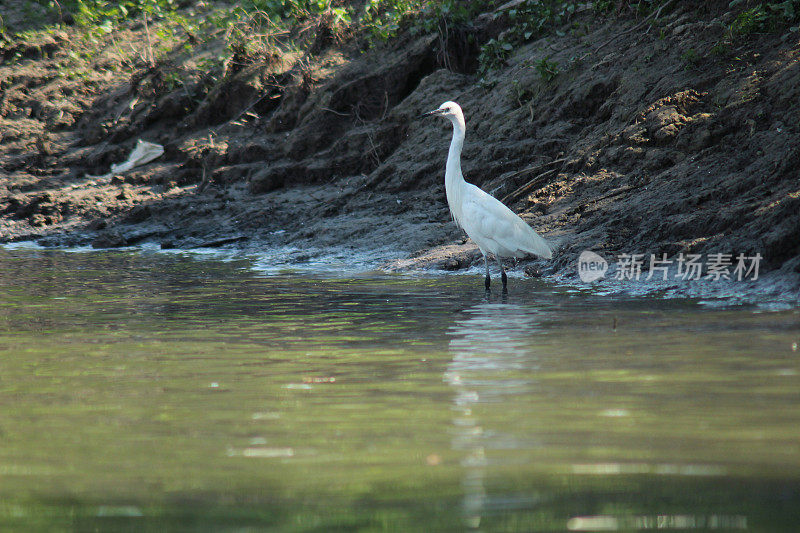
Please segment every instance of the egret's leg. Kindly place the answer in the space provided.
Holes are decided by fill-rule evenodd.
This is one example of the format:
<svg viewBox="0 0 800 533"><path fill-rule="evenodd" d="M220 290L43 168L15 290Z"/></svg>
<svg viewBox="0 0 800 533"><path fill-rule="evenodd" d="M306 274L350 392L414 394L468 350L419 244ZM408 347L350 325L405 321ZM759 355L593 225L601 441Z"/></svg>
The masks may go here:
<svg viewBox="0 0 800 533"><path fill-rule="evenodd" d="M486 270L485 281L485 286L486 290L489 290L491 281L490 277L489 268L488 257L485 253L484 255L485 265Z"/></svg>
<svg viewBox="0 0 800 533"><path fill-rule="evenodd" d="M497 256L495 256L501 272L501 276L503 288L505 291L507 288L507 276L501 259Z"/></svg>

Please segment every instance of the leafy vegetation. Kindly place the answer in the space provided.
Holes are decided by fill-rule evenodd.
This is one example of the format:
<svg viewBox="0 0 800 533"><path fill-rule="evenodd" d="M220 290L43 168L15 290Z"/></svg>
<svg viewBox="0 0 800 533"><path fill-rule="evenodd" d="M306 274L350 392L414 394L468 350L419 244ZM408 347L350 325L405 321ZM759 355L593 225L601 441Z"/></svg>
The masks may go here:
<svg viewBox="0 0 800 533"><path fill-rule="evenodd" d="M787 0L779 2L758 3L749 8L746 4L726 29L724 37L711 48L710 53L716 56L724 56L730 53L734 44L738 41L754 34L772 32L787 28L794 33L800 31L796 23L800 20L800 0ZM730 7L737 7L746 2L739 0L730 1Z"/></svg>
<svg viewBox="0 0 800 533"><path fill-rule="evenodd" d="M614 7L616 2L613 0L599 0L594 2L593 9L598 13L607 13L611 11Z"/></svg>
<svg viewBox="0 0 800 533"><path fill-rule="evenodd" d="M482 0L467 2L460 0L445 0L441 1L425 0L367 0L363 13L359 21L373 43L377 41L385 42L396 36L401 29L408 28L412 33L429 32L446 32L448 28L468 24L476 15L491 8L496 3L492 0Z"/></svg>
<svg viewBox="0 0 800 533"><path fill-rule="evenodd" d="M544 81L549 82L556 78L560 72L559 64L550 61L546 58L542 58L535 66L536 70Z"/></svg>
<svg viewBox="0 0 800 533"><path fill-rule="evenodd" d="M479 59L479 74L484 77L489 71L494 70L500 67L511 53L514 47L510 42L493 38L481 47Z"/></svg>
<svg viewBox="0 0 800 533"><path fill-rule="evenodd" d="M361 21L367 30L371 38L374 40L385 42L394 37L400 29L401 25L418 6L419 2L412 0L368 0L365 5Z"/></svg>
<svg viewBox="0 0 800 533"><path fill-rule="evenodd" d="M540 36L545 32L554 29L557 34L563 35L559 27L568 22L574 15L578 7L578 2L559 0L527 0L505 12L496 13L496 16L507 17L510 24L509 29L502 34L502 38L491 39L481 47L479 59L479 74L484 78L491 71L501 66L513 50L525 42ZM556 77L559 71L558 65L543 59L536 67L543 80L550 81Z"/></svg>
<svg viewBox="0 0 800 533"><path fill-rule="evenodd" d="M272 19L291 23L324 13L331 13L336 21L349 23L351 19L351 12L344 6L335 6L333 0L246 0L240 7L246 12L258 12Z"/></svg>
<svg viewBox="0 0 800 533"><path fill-rule="evenodd" d="M28 0L23 6L32 6L31 15L45 11L51 20L78 25L90 42L114 31L125 21L141 21L152 26L147 34L147 53L143 55L151 65L177 46L191 47L204 40L222 37L227 46L213 57L202 57L205 69L223 74L222 66L257 61L269 61L279 50L298 46L288 37L290 28L315 23L323 18L340 32L344 29L365 38L359 42L374 46L390 41L405 32L416 34L438 32L444 44L456 29L477 53L478 73L482 84L490 85L492 72L502 67L514 51L524 44L551 32L561 36L565 32L586 33L592 22L592 17L582 17L580 26L575 20L576 13L587 4L572 0L524 0L510 7L500 0L367 0L362 3L342 0L244 0L230 4L212 2L195 6L179 0ZM800 0L755 2L751 0L732 0L728 5L734 13L723 38L709 51L713 55L722 55L729 51L736 40L755 34L788 28L798 32L797 22L800 18ZM588 12L595 18L629 14L644 15L664 8L669 0L597 0ZM473 22L479 14L491 14L504 30L480 43L475 43L479 35L471 30ZM545 57L533 65L543 81L548 82L559 76L560 66ZM702 54L693 48L681 55L687 68L694 68L702 59ZM0 15L0 30L4 39L9 40L8 28ZM26 31L15 35L22 40L34 40ZM7 58L14 60L20 53L11 53Z"/></svg>
<svg viewBox="0 0 800 533"><path fill-rule="evenodd" d="M578 6L578 2L558 0L527 0L518 6L509 10L507 15L511 23L509 34L510 39L516 41L527 41L533 37L541 35L544 31L561 25L569 20L574 14Z"/></svg>
<svg viewBox="0 0 800 533"><path fill-rule="evenodd" d="M774 31L783 24L795 22L800 18L800 0L786 0L779 2L762 2L739 13L729 28L730 36L744 36L760 32ZM730 4L731 8L743 3L744 0L733 0Z"/></svg>
<svg viewBox="0 0 800 533"><path fill-rule="evenodd" d="M179 8L177 0L126 0L119 2L111 2L107 0L36 0L41 4L63 17L68 14L80 25L107 25L113 22L133 18L145 14L155 17L165 17L174 13ZM252 13L260 13L275 20L293 21L324 12L331 12L343 19L347 19L349 15L345 7L333 7L331 0L245 0L231 11L242 10Z"/></svg>
<svg viewBox="0 0 800 533"><path fill-rule="evenodd" d="M690 48L681 55L681 59L683 60L685 69L688 70L695 67L699 65L702 60L702 58L697 52L694 48Z"/></svg>
<svg viewBox="0 0 800 533"><path fill-rule="evenodd" d="M177 7L175 0L126 0L119 2L111 2L104 0L38 0L39 3L47 7L52 12L57 13L60 18L70 17L78 24L82 26L94 26L100 28L105 33L110 33L113 29L113 24L121 20L138 17L143 14L151 16L161 16L175 11Z"/></svg>

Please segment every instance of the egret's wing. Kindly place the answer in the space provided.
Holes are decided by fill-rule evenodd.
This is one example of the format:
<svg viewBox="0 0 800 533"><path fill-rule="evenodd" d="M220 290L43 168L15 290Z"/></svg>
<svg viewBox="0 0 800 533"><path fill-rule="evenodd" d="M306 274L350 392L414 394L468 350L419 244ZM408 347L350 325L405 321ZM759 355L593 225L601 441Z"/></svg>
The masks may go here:
<svg viewBox="0 0 800 533"><path fill-rule="evenodd" d="M532 253L547 259L552 258L552 252L546 241L518 216L498 200L475 186L470 184L465 196L463 206L463 226L470 237L483 247L504 256L520 256L524 253Z"/></svg>

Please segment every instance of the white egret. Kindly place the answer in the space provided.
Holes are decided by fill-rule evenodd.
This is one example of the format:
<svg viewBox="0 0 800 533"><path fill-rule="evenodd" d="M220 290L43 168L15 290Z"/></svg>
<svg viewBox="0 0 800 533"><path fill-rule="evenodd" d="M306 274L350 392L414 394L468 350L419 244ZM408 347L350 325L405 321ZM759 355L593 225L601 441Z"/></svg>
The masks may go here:
<svg viewBox="0 0 800 533"><path fill-rule="evenodd" d="M523 257L527 254L533 254L549 260L552 256L552 252L547 242L524 221L501 202L476 186L465 181L461 169L460 158L465 137L465 120L460 106L449 100L436 109L421 116L442 116L447 118L453 123L453 135L446 164L445 177L446 196L451 213L457 225L465 230L468 236L477 244L483 255L486 267L485 288L489 290L490 280L488 253L493 254L500 267L503 290L507 288L507 277L500 257Z"/></svg>

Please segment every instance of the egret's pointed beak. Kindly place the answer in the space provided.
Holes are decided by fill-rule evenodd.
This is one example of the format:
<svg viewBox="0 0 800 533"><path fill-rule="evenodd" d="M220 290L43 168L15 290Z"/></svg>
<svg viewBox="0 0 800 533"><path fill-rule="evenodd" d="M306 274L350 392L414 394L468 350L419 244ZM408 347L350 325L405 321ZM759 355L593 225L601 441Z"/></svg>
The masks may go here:
<svg viewBox="0 0 800 533"><path fill-rule="evenodd" d="M417 118L422 118L430 116L435 116L440 115L445 112L444 111L443 109L438 109L437 107L437 109L424 113Z"/></svg>

